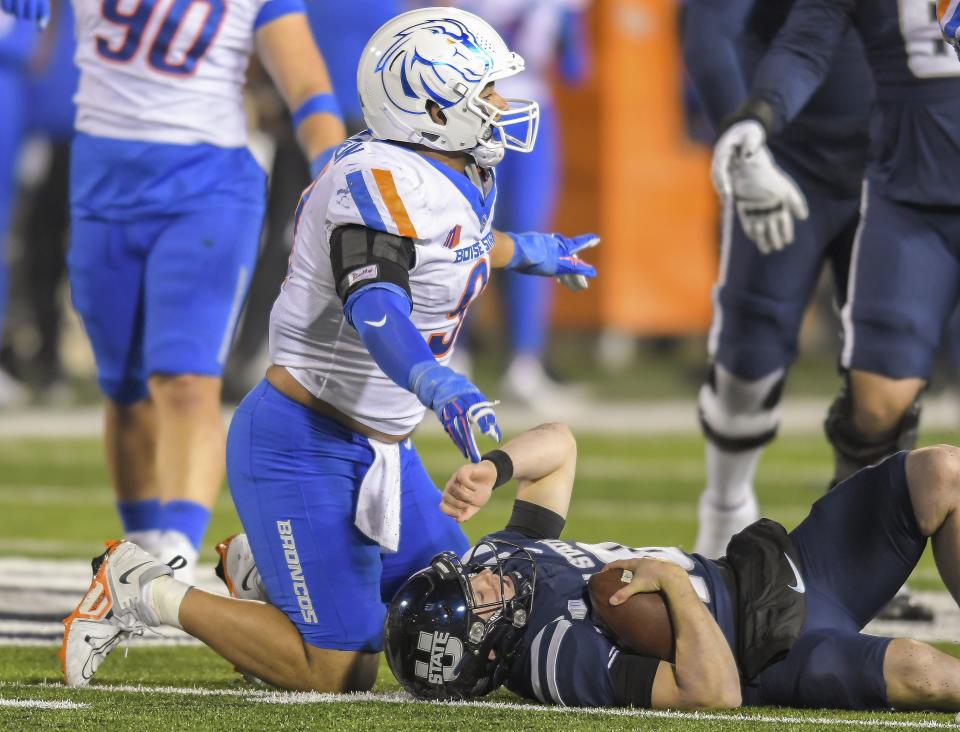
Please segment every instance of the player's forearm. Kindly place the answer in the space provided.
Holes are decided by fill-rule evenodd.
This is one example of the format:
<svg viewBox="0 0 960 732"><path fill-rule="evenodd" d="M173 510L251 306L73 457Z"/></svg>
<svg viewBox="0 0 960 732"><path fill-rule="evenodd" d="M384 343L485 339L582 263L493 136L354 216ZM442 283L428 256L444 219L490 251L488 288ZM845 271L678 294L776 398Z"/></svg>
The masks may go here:
<svg viewBox="0 0 960 732"><path fill-rule="evenodd" d="M328 113L312 114L296 128L296 136L301 148L308 159L312 161L326 150L339 144L345 139L345 128L343 122L338 116Z"/></svg>
<svg viewBox="0 0 960 732"><path fill-rule="evenodd" d="M304 15L300 13L290 13L267 24L258 30L256 36L258 55L277 87L293 117L298 141L310 161L345 138L345 130L333 93L333 89L324 59L314 42Z"/></svg>
<svg viewBox="0 0 960 732"><path fill-rule="evenodd" d="M662 581L675 634L675 659L674 670L677 687L685 701L692 707L735 707L741 704L739 673L730 647L718 624L695 592L686 573L678 568Z"/></svg>
<svg viewBox="0 0 960 732"><path fill-rule="evenodd" d="M827 77L833 64L833 59L844 35L850 26L857 0L799 0L755 72L748 98L744 104L749 116L749 108L759 102L769 105L773 113L772 119L755 116L766 128L768 135L778 132L798 114Z"/></svg>
<svg viewBox="0 0 960 732"><path fill-rule="evenodd" d="M506 233L494 229L494 246L490 252L490 263L493 268L503 269L513 260L515 243L512 237Z"/></svg>
<svg viewBox="0 0 960 732"><path fill-rule="evenodd" d="M753 5L752 0L694 0L688 2L684 18L683 41L683 55L687 71L699 97L715 129L720 129L723 121L733 113L746 96L746 84L738 55L737 43L745 22L746 17Z"/></svg>
<svg viewBox="0 0 960 732"><path fill-rule="evenodd" d="M371 356L383 372L402 388L412 391L411 372L419 364L436 364L435 358L420 332L410 320L410 309L412 305L408 297L393 285L366 286L349 296L344 308L345 314L349 323L354 326Z"/></svg>
<svg viewBox="0 0 960 732"><path fill-rule="evenodd" d="M500 448L509 455L513 464L513 476L518 482L516 499L541 506L565 517L569 507L576 462L576 442L568 427L560 423L548 423L529 430L510 440Z"/></svg>

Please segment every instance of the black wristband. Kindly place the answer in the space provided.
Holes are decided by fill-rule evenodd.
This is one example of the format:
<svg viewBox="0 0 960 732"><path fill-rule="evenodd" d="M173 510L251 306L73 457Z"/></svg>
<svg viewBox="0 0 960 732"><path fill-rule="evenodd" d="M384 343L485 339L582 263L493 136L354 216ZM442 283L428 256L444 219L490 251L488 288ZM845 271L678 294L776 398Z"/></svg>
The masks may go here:
<svg viewBox="0 0 960 732"><path fill-rule="evenodd" d="M495 449L484 454L480 459L490 461L495 465L497 474L493 489L495 489L510 481L513 475L513 465L512 460L508 454L504 451L499 449Z"/></svg>
<svg viewBox="0 0 960 732"><path fill-rule="evenodd" d="M758 97L748 97L728 118L723 121L721 128L721 134L734 124L747 120L757 121L763 128L768 137L778 129L776 113L772 105L762 98Z"/></svg>

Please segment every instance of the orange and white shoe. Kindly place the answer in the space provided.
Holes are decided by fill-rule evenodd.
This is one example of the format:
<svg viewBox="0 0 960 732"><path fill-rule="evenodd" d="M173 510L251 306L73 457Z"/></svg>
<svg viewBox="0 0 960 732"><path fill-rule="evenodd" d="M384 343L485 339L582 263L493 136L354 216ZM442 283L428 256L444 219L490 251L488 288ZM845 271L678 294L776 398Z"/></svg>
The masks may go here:
<svg viewBox="0 0 960 732"><path fill-rule="evenodd" d="M226 538L217 545L216 550L220 558L215 569L216 574L226 585L231 597L268 602L268 597L250 547L246 534L240 533Z"/></svg>
<svg viewBox="0 0 960 732"><path fill-rule="evenodd" d="M61 666L67 686L76 687L87 685L109 653L128 637L143 634L144 628L161 624L159 617L142 599L141 587L157 577L172 575L173 569L130 542L109 541L105 543L106 551L92 561L94 576L89 589L70 615L64 619L64 636L60 652Z"/></svg>
<svg viewBox="0 0 960 732"><path fill-rule="evenodd" d="M269 601L251 550L246 533L237 533L217 543L216 550L220 558L215 568L215 573L225 584L231 597L246 600ZM236 666L233 668L250 683L262 685L266 682Z"/></svg>

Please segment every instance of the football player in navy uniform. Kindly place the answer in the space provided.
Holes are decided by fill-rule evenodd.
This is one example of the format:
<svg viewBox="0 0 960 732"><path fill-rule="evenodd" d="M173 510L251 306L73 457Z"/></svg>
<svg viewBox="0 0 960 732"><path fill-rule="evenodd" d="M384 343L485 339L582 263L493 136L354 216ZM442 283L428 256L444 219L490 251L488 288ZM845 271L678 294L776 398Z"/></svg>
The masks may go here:
<svg viewBox="0 0 960 732"><path fill-rule="evenodd" d="M860 630L893 595L915 566L930 537L941 576L956 600L960 592L960 449L945 445L898 453L850 477L815 503L806 519L789 534L778 524L763 518L733 538L724 559L712 560L674 548L629 548L615 543L587 544L561 539L575 474L576 444L568 428L554 423L531 430L455 473L445 486L442 509L464 522L489 500L492 490L512 477L517 480L516 501L506 529L486 536L462 559L445 552L401 587L388 609L384 641L389 665L405 689L421 698L477 698L503 685L522 696L550 704L598 707L628 705L659 708L725 708L742 704L863 709L878 708L960 710L960 661L918 641L870 636ZM634 580L611 596L616 605L636 593L660 591L665 597L674 631L675 653L672 662L630 653L613 633L600 629L588 590L588 578L611 564L632 571Z"/></svg>
<svg viewBox="0 0 960 732"><path fill-rule="evenodd" d="M754 157L748 175L736 175L736 217L733 197L725 201L719 277L713 294L714 312L708 345L712 369L699 395L700 420L706 439L707 484L700 500L696 552L711 557L721 556L731 536L760 517L753 486L754 474L764 447L776 436L780 419L778 405L786 374L796 355L798 331L823 266L830 263L838 302L844 299L851 246L857 225L860 191L868 150L868 125L874 87L858 35L851 29L844 34L822 86L770 146L772 156ZM686 5L683 40L685 65L715 129L719 130L744 100L754 70L793 7L793 0L725 0L689 0ZM793 225L780 199L786 193L810 214ZM753 179L762 175L765 185L749 191Z"/></svg>
<svg viewBox="0 0 960 732"><path fill-rule="evenodd" d="M748 97L730 120L714 151L714 178L721 192L731 193L732 177L754 157L767 155L765 141L779 136L834 65L833 55L851 26L860 34L877 88L877 112L874 145L862 192L861 219L852 252L847 301L842 311L844 342L841 362L846 382L829 411L824 427L835 454L835 482L897 450L914 446L920 413L920 395L927 382L944 326L956 306L960 276L960 216L960 67L940 33L932 4L924 0L797 0L792 13L756 69Z"/></svg>

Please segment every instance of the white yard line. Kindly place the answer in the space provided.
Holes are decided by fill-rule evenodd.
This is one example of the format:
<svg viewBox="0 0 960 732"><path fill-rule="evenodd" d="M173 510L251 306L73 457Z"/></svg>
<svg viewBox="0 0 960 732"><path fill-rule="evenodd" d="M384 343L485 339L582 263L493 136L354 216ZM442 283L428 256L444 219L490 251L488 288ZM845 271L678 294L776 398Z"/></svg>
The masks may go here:
<svg viewBox="0 0 960 732"><path fill-rule="evenodd" d="M497 415L500 422L518 430L550 420L560 420L569 423L574 430L602 434L699 434L695 400L695 390L691 390L689 399L677 399L658 401L589 401L578 409L564 409L552 414L537 413L505 402L497 408ZM102 429L101 407L96 406L66 409L28 410L0 413L0 439L59 437L100 437ZM788 397L780 404L783 420L780 435L821 433L823 420L832 395L820 397ZM960 423L960 412L955 395L942 394L925 400L922 427L926 429L956 429ZM419 429L426 434L443 434L438 420L426 418ZM233 411L224 410L224 419L228 421Z"/></svg>
<svg viewBox="0 0 960 732"><path fill-rule="evenodd" d="M504 710L546 714L604 716L656 719L674 719L695 721L740 722L777 725L786 724L817 727L831 725L885 729L959 729L960 725L934 720L904 721L879 717L864 719L849 719L818 716L724 713L691 712L621 708L577 708L477 700L456 702L430 702L418 701L403 693L396 692L344 694L325 694L306 692L285 692L258 690L210 689L191 687L116 685L96 685L88 688L91 692L162 694L208 697L228 697L241 698L254 703L288 704L379 703L433 707L451 707ZM0 689L9 688L28 690L37 686L45 688L64 688L59 685L47 684L30 685L0 682Z"/></svg>
<svg viewBox="0 0 960 732"><path fill-rule="evenodd" d="M90 705L86 703L80 703L64 700L44 700L22 699L8 699L0 698L0 707L29 708L49 709L52 710L81 709L88 708Z"/></svg>

